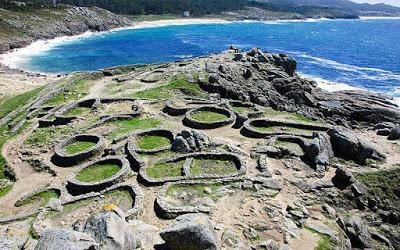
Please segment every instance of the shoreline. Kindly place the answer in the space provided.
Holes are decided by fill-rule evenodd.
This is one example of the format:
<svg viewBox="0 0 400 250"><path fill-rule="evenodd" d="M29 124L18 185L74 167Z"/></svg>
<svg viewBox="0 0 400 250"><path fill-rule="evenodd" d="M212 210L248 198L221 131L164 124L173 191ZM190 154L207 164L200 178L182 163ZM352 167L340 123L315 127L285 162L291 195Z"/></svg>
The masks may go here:
<svg viewBox="0 0 400 250"><path fill-rule="evenodd" d="M0 80L4 80L4 76L14 75L18 75L22 77L43 79L46 78L54 79L59 75L68 75L64 73L49 73L45 72L28 70L21 68L19 64L24 60L33 55L42 53L61 43L71 41L88 38L94 36L100 36L109 33L124 30L130 30L171 26L206 24L218 24L241 23L271 23L302 22L333 21L337 19L313 19L313 18L297 20L290 20L282 19L271 21L243 20L229 20L221 18L179 18L175 19L171 19L148 21L133 22L132 25L99 32L87 31L78 35L68 36L62 36L46 40L37 40L24 47L8 51L0 55ZM353 90L375 92L370 90L352 86L345 83L338 83L318 77L299 73L299 76L315 80L318 84L318 87L328 92L345 91ZM400 19L400 17L363 17L361 16L359 20L395 19ZM400 98L393 97L392 102L400 107ZM33 86L38 87L48 83L41 83L41 81ZM0 85L0 97L4 92L2 86L7 84ZM19 85L17 89L25 89ZM32 89L31 85L26 91ZM21 54L15 58L15 54ZM385 92L381 94L387 95Z"/></svg>

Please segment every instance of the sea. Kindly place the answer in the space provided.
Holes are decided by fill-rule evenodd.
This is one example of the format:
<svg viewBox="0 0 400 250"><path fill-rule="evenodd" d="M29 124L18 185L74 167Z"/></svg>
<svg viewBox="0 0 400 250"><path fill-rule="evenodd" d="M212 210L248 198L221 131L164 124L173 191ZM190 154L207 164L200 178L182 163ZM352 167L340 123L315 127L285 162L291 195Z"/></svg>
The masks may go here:
<svg viewBox="0 0 400 250"><path fill-rule="evenodd" d="M363 18L355 20L318 20L259 22L228 22L176 25L159 25L119 29L108 32L93 33L89 32L79 36L58 38L47 41L38 41L27 47L0 56L1 62L11 67L35 72L52 73L70 73L76 71L91 71L118 65L158 63L188 59L220 52L232 45L246 51L254 46L271 53L284 53L297 60L299 74L316 80L321 88L331 91L361 89L392 95L399 104L400 96L400 19L372 18Z"/></svg>

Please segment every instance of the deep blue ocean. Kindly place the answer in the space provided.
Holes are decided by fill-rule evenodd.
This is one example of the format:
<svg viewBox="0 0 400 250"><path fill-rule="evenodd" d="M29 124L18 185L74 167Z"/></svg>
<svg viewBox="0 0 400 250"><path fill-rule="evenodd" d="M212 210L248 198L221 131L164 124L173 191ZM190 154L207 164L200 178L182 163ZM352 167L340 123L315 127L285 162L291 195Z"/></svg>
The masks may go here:
<svg viewBox="0 0 400 250"><path fill-rule="evenodd" d="M286 53L298 60L298 71L302 74L329 81L328 88L341 88L341 84L333 84L332 82L345 84L351 86L390 94L396 97L400 97L400 19L363 20L329 20L298 22L285 22L269 23L253 22L210 24L182 25L121 30L89 36L58 43L46 50L29 57L21 64L24 68L35 71L50 72L54 73L93 70L124 64L153 63L175 61L222 51L233 45L245 50L255 46L269 52L278 53Z"/></svg>

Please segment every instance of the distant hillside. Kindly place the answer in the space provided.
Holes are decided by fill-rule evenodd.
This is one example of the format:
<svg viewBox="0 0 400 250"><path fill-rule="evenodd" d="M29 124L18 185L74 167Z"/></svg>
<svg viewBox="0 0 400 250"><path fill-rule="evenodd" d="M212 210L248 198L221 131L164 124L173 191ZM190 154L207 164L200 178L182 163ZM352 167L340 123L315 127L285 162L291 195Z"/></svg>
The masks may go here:
<svg viewBox="0 0 400 250"><path fill-rule="evenodd" d="M349 0L256 0L259 2L267 3L275 5L292 6L306 6L325 7L337 9L345 11L354 12L361 14L371 12L379 13L380 12L384 14L400 15L400 7L397 7L385 4L360 4L353 2Z"/></svg>

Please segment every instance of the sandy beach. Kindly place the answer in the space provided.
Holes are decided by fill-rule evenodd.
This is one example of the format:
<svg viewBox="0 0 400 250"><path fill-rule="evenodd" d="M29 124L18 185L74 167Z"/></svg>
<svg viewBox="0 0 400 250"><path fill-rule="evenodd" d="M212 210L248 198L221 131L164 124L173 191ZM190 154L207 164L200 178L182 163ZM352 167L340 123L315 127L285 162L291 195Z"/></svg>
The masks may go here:
<svg viewBox="0 0 400 250"><path fill-rule="evenodd" d="M49 47L65 40L78 39L82 37L97 34L106 33L123 29L134 29L152 27L156 27L172 25L205 24L229 22L223 19L215 18L184 18L180 19L175 19L151 21L135 22L130 26L102 32L88 32L75 36L58 37L54 39L36 41L26 47L7 52L7 53L0 55L0 98L19 94L47 84L57 79L57 75L53 74L30 72L18 69L19 68L14 65L15 59L20 59L38 48L41 50L47 49L43 47ZM11 58L16 54L18 58Z"/></svg>

